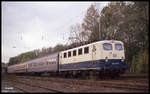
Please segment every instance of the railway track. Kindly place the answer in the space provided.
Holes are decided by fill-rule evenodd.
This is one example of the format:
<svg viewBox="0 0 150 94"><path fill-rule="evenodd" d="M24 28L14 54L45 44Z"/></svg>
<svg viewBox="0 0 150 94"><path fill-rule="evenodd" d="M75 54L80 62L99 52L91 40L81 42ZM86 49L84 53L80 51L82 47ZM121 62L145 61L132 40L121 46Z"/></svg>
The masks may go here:
<svg viewBox="0 0 150 94"><path fill-rule="evenodd" d="M133 90L138 91L146 91L144 92L149 91L149 88L147 86L139 85L130 85L124 84L112 83L114 84L110 83L102 83L104 87L116 88L125 89ZM139 87L140 87L140 88L139 89Z"/></svg>
<svg viewBox="0 0 150 94"><path fill-rule="evenodd" d="M28 82L26 83L25 84L27 85L31 85L29 86L35 87L36 84L36 87L43 88L44 86L44 90L45 89L49 89L48 87L49 85L49 83L45 81L37 79L39 80L36 79L35 81L35 79L27 78L25 78L21 77L23 78L18 77L23 80L21 82L19 81L20 82L12 80L14 81L12 82L20 83L24 84L24 83L24 82ZM83 92L82 90L78 90L78 89L74 90L73 89L78 87L78 88L81 86L77 85L79 86L75 86L72 84L62 83L64 84L56 82L58 83L56 84L55 82L55 84L52 82L50 82L52 86L56 86L60 85L58 86L60 87L56 87L58 89L55 89L54 93L55 92L62 92L60 93L67 92L73 92L71 91L76 92L76 90L78 91L82 91ZM31 83L30 82L31 80L32 84L32 85L27 83ZM89 87L84 87L87 88L91 88ZM53 90L53 89L49 88L51 89L49 90ZM19 79L14 79L17 80ZM54 88L55 88L55 87L52 87Z"/></svg>
<svg viewBox="0 0 150 94"><path fill-rule="evenodd" d="M31 92L27 92L29 91L25 89L20 87L14 86L12 86L18 89L24 93L29 93Z"/></svg>
<svg viewBox="0 0 150 94"><path fill-rule="evenodd" d="M3 81L3 86L5 82L5 84L6 85L2 87L2 91L0 92L6 92L4 93L11 92L19 92L23 93L21 92L26 93L30 93L28 91L23 88L10 84L10 82L5 80L5 81L4 83ZM11 83L12 83L12 82L11 81ZM8 84L9 84L9 85L8 86Z"/></svg>
<svg viewBox="0 0 150 94"><path fill-rule="evenodd" d="M146 83L148 82L144 82L144 84L140 82L142 80L142 78L139 82L135 81L137 83L130 83L134 81L133 79L129 81L130 80L103 80L99 81L89 80L71 79L58 78L50 77L42 77L26 76L15 76L17 77L13 77L11 78L16 80L15 81L13 80L14 83L17 83L22 84L36 88L41 88L45 90L48 90L54 92L59 92L63 93L62 92L83 91L83 90L79 90L79 87L85 87L85 89L84 90L93 88L93 91L94 91L95 88L95 90L99 90L98 92L102 92L99 89L101 89L103 88L107 90L114 89L112 90L120 91L118 90L129 92L146 92L150 91L148 89L148 85ZM47 85L50 84L53 86L59 86L57 87L47 87L51 85ZM69 88L67 89L62 89L62 87ZM19 79L21 79L23 80L18 82ZM74 86L76 89L77 90L73 90Z"/></svg>
<svg viewBox="0 0 150 94"><path fill-rule="evenodd" d="M27 79L41 80L40 81L42 80L53 81L61 83L75 84L84 85L93 86L97 86L101 87L101 86L110 88L114 88L127 89L141 91L148 91L148 84L147 86L145 82L145 84L141 83L137 83L137 80L135 85L135 83L122 83L124 80L122 82L117 80L113 81L115 80L106 81L102 80L104 81L93 81L81 80L67 79L67 82L66 79L62 79L58 78L60 79L57 78L56 80L56 77L54 81L53 77L51 80L51 78L47 78L46 76L46 78L42 78L42 79L39 77L34 77L30 76L32 77L24 77ZM134 80L129 80L131 81L127 81L127 82L131 82ZM140 82L142 80L141 78ZM98 84L95 84L96 83Z"/></svg>
<svg viewBox="0 0 150 94"><path fill-rule="evenodd" d="M30 93L36 91L36 92L54 92L54 93L64 93L63 92L55 89L51 89L52 88L44 87L45 86L35 85L36 84L28 83L24 81L16 81L16 80L13 80L11 79L11 80L10 79L7 79L6 81L10 82L10 81L12 82L15 83L15 86L14 87L24 92L24 93ZM31 90L29 88L32 88ZM19 83L20 85L18 85ZM21 85L21 87L19 87ZM19 86L17 87L17 86ZM17 84L17 85L16 84ZM22 85L23 85L23 86ZM24 88L25 87L25 88Z"/></svg>
<svg viewBox="0 0 150 94"><path fill-rule="evenodd" d="M66 78L51 77L41 77L37 76L39 77L29 76L18 76L20 77L28 79L33 79L37 80L35 79L40 80L45 80L49 81L49 80L61 82L65 82L65 80L68 82L80 81L87 82L96 82L94 83L101 82L112 82L110 83L116 82L121 83L128 82L127 86L128 85L130 85L130 82L134 83L134 85L136 85L140 84L140 83L144 85L145 83L147 86L148 81L149 80L144 78L142 79L110 79L96 80L90 80L76 79L70 78L64 79Z"/></svg>

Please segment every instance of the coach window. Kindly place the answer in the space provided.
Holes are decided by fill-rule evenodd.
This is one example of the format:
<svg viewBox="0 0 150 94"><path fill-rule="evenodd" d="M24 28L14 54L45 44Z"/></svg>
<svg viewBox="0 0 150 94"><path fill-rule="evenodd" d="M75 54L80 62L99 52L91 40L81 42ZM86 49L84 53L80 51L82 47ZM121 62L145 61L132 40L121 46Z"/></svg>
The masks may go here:
<svg viewBox="0 0 150 94"><path fill-rule="evenodd" d="M84 50L85 55L87 53L89 53L89 47L85 47Z"/></svg>
<svg viewBox="0 0 150 94"><path fill-rule="evenodd" d="M82 48L78 49L78 55L81 55L82 53Z"/></svg>
<svg viewBox="0 0 150 94"><path fill-rule="evenodd" d="M73 56L76 56L76 50L73 51Z"/></svg>
<svg viewBox="0 0 150 94"><path fill-rule="evenodd" d="M108 43L104 43L103 46L104 50L112 50L112 44Z"/></svg>
<svg viewBox="0 0 150 94"><path fill-rule="evenodd" d="M30 67L32 67L32 65L30 64L27 65Z"/></svg>
<svg viewBox="0 0 150 94"><path fill-rule="evenodd" d="M68 57L71 57L71 51L68 52Z"/></svg>
<svg viewBox="0 0 150 94"><path fill-rule="evenodd" d="M36 63L34 63L34 66L36 66Z"/></svg>
<svg viewBox="0 0 150 94"><path fill-rule="evenodd" d="M68 57L67 56L67 53L64 53L64 58Z"/></svg>

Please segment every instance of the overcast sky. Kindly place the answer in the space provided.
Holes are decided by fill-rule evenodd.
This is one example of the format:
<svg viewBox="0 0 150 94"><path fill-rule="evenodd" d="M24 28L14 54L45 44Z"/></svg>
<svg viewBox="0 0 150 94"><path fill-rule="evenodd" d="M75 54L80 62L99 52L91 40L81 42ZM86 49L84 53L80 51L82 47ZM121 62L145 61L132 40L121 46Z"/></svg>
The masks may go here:
<svg viewBox="0 0 150 94"><path fill-rule="evenodd" d="M87 10L91 4L94 4L94 2L2 2L2 62L8 62L10 57L13 57L18 55L22 53L23 52L31 51L36 49L40 49L44 47L47 48L51 46L52 47L56 46L58 43L62 44L66 44L69 34L70 27L71 25L75 25L76 23L80 23L82 22ZM100 2L100 10L109 2Z"/></svg>

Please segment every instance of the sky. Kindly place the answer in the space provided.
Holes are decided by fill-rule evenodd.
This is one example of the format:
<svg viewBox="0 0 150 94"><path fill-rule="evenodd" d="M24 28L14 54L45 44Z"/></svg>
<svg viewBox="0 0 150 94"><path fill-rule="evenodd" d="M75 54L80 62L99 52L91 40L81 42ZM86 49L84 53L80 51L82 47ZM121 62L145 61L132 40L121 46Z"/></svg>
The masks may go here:
<svg viewBox="0 0 150 94"><path fill-rule="evenodd" d="M56 46L58 44L67 44L68 40L70 27L78 23L82 23L87 10L90 6L91 4L95 4L94 2L22 2L24 1L18 2L9 2L3 1L2 4L2 55L2 62L8 63L7 62L9 61L10 57L13 57L18 55L24 52L32 51L37 49L52 47ZM100 9L98 10L102 10L103 7L107 5L108 2L98 2L96 7Z"/></svg>

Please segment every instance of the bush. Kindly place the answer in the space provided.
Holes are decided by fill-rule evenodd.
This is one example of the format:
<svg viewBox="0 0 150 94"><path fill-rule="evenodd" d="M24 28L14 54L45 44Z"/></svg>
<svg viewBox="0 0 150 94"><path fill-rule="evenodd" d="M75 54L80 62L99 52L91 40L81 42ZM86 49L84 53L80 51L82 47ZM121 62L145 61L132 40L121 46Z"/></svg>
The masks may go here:
<svg viewBox="0 0 150 94"><path fill-rule="evenodd" d="M138 61L136 67L137 73L148 73L149 65L148 63L150 62L148 61L149 57L148 50L143 50L145 51L140 52L137 59L138 59Z"/></svg>

